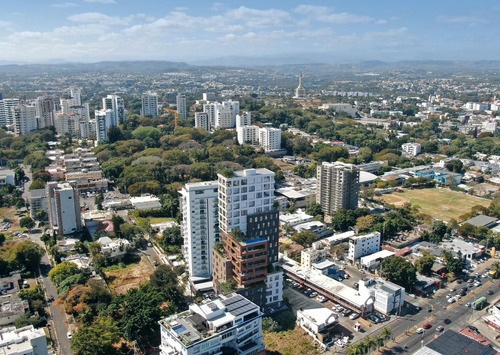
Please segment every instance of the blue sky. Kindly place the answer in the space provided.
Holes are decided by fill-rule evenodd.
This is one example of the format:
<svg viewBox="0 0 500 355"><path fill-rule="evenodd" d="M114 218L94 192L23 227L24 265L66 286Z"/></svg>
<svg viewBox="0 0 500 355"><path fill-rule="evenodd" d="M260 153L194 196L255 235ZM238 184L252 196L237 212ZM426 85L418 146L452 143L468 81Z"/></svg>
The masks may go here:
<svg viewBox="0 0 500 355"><path fill-rule="evenodd" d="M43 62L54 60L93 62L104 60L172 60L189 62L232 55L256 57L277 56L303 56L325 58L337 63L368 60L394 61L404 59L458 59L467 60L500 59L499 32L500 2L496 0L455 0L451 1L405 0L324 1L268 0L214 2L207 0L190 1L162 0L4 0L0 14L0 61Z"/></svg>

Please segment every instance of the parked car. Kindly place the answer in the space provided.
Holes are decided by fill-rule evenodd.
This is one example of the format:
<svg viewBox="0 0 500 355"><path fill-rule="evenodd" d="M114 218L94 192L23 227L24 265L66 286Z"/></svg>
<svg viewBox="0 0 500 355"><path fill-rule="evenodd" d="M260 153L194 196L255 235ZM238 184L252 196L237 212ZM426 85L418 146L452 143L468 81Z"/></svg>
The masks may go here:
<svg viewBox="0 0 500 355"><path fill-rule="evenodd" d="M487 293L488 295L492 295L495 293L491 290L488 290Z"/></svg>
<svg viewBox="0 0 500 355"><path fill-rule="evenodd" d="M72 333L71 332L67 332L67 337L68 339L72 339Z"/></svg>
<svg viewBox="0 0 500 355"><path fill-rule="evenodd" d="M428 322L424 324L423 327L425 329L430 329L432 326L432 324Z"/></svg>
<svg viewBox="0 0 500 355"><path fill-rule="evenodd" d="M438 332L442 332L444 329L444 327L440 325L441 326L436 327L436 331Z"/></svg>
<svg viewBox="0 0 500 355"><path fill-rule="evenodd" d="M454 292L457 290L454 288L450 288L449 292L450 290L450 292Z"/></svg>
<svg viewBox="0 0 500 355"><path fill-rule="evenodd" d="M452 295L451 294L447 294L446 297L447 299L448 297L448 299L452 297Z"/></svg>
<svg viewBox="0 0 500 355"><path fill-rule="evenodd" d="M466 303L465 304L466 307L470 307L471 305L472 304L468 302Z"/></svg>
<svg viewBox="0 0 500 355"><path fill-rule="evenodd" d="M352 320L356 320L355 319L359 318L360 315L357 313L353 313L348 317Z"/></svg>
<svg viewBox="0 0 500 355"><path fill-rule="evenodd" d="M424 331L424 328L417 328L416 332L417 334L421 334L424 333L425 329Z"/></svg>
<svg viewBox="0 0 500 355"><path fill-rule="evenodd" d="M480 333L477 327L469 325L466 327L473 331L477 333Z"/></svg>
<svg viewBox="0 0 500 355"><path fill-rule="evenodd" d="M318 294L317 292L313 292L309 294L309 297L312 298L316 297Z"/></svg>
<svg viewBox="0 0 500 355"><path fill-rule="evenodd" d="M327 301L327 298L321 295L317 297L317 301L321 303L323 303Z"/></svg>
<svg viewBox="0 0 500 355"><path fill-rule="evenodd" d="M457 300L453 297L448 299L448 303L455 303L456 301Z"/></svg>

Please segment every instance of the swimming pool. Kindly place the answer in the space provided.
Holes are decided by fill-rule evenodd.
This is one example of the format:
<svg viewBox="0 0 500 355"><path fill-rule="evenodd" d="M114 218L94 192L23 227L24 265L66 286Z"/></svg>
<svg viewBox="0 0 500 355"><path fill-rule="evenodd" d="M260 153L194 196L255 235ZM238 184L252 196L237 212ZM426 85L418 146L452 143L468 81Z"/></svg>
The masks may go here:
<svg viewBox="0 0 500 355"><path fill-rule="evenodd" d="M183 325L179 325L172 328L172 330L178 334L181 334L187 330L187 328Z"/></svg>

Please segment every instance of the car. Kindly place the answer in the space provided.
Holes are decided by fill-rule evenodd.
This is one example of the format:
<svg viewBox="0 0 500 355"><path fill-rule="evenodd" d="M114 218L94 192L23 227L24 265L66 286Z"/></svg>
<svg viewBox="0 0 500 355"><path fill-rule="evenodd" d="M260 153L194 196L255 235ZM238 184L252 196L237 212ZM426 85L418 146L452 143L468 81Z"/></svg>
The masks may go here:
<svg viewBox="0 0 500 355"><path fill-rule="evenodd" d="M327 298L321 295L317 297L317 301L321 303L323 303L327 301Z"/></svg>
<svg viewBox="0 0 500 355"><path fill-rule="evenodd" d="M67 332L67 337L68 339L72 339L72 333L71 332Z"/></svg>
<svg viewBox="0 0 500 355"><path fill-rule="evenodd" d="M442 332L444 329L445 328L441 325L437 327L436 328L437 333L438 332Z"/></svg>
<svg viewBox="0 0 500 355"><path fill-rule="evenodd" d="M470 307L471 305L472 304L468 302L466 303L465 304L466 307Z"/></svg>
<svg viewBox="0 0 500 355"><path fill-rule="evenodd" d="M451 322L451 320L447 318L442 321L446 324L450 324Z"/></svg>
<svg viewBox="0 0 500 355"><path fill-rule="evenodd" d="M317 292L313 292L309 294L309 297L312 298L316 297L318 294Z"/></svg>
<svg viewBox="0 0 500 355"><path fill-rule="evenodd" d="M425 329L430 329L432 326L432 324L428 322L424 324L423 327Z"/></svg>
<svg viewBox="0 0 500 355"><path fill-rule="evenodd" d="M353 313L348 317L352 320L356 320L355 319L359 318L360 315L357 313Z"/></svg>
<svg viewBox="0 0 500 355"><path fill-rule="evenodd" d="M449 292L450 290L450 292L454 292L457 290L454 288L450 288Z"/></svg>
<svg viewBox="0 0 500 355"><path fill-rule="evenodd" d="M292 279L288 278L285 280L286 282L291 284L293 281Z"/></svg>
<svg viewBox="0 0 500 355"><path fill-rule="evenodd" d="M417 334L421 334L425 332L424 328L417 328L416 332Z"/></svg>
<svg viewBox="0 0 500 355"><path fill-rule="evenodd" d="M434 310L432 308L428 308L428 312L432 312Z"/></svg>
<svg viewBox="0 0 500 355"><path fill-rule="evenodd" d="M468 279L467 282L467 283L471 283L474 281L472 279ZM500 285L499 284L499 286L500 286Z"/></svg>
<svg viewBox="0 0 500 355"><path fill-rule="evenodd" d="M297 282L293 282L291 285L292 288L296 288L300 286Z"/></svg>
<svg viewBox="0 0 500 355"><path fill-rule="evenodd" d="M448 303L455 303L456 301L456 299L454 298L450 298L449 300L448 298Z"/></svg>
<svg viewBox="0 0 500 355"><path fill-rule="evenodd" d="M311 292L312 291L307 289L303 291L304 294L308 296Z"/></svg>
<svg viewBox="0 0 500 355"><path fill-rule="evenodd" d="M461 299L463 297L460 295L456 295L455 297L457 301Z"/></svg>
<svg viewBox="0 0 500 355"><path fill-rule="evenodd" d="M487 293L488 295L492 295L495 293L491 290L488 290Z"/></svg>
<svg viewBox="0 0 500 355"><path fill-rule="evenodd" d="M480 333L477 327L469 325L466 327L473 331L477 333Z"/></svg>
<svg viewBox="0 0 500 355"><path fill-rule="evenodd" d="M449 299L453 296L451 294L447 294L446 297L447 298Z"/></svg>
<svg viewBox="0 0 500 355"><path fill-rule="evenodd" d="M476 287L480 287L481 285L481 283L477 281L474 283L475 288Z"/></svg>
<svg viewBox="0 0 500 355"><path fill-rule="evenodd" d="M343 310L345 311L341 312L344 317L348 316L351 312L352 311L347 310Z"/></svg>

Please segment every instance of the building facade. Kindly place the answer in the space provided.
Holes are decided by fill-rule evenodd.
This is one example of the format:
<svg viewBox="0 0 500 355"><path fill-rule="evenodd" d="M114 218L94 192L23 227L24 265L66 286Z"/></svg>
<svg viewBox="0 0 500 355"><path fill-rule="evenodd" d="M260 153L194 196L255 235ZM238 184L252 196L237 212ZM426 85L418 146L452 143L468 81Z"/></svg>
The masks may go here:
<svg viewBox="0 0 500 355"><path fill-rule="evenodd" d="M115 125L119 125L124 123L126 118L126 114L124 102L123 98L115 94L109 95L102 99L103 105L103 109L109 109L113 111Z"/></svg>
<svg viewBox="0 0 500 355"><path fill-rule="evenodd" d="M49 220L52 229L56 230L59 235L66 235L79 231L81 228L81 217L80 204L78 190L69 183L48 182L47 185L47 196L49 208Z"/></svg>
<svg viewBox="0 0 500 355"><path fill-rule="evenodd" d="M19 105L20 101L19 99L15 98L5 98L1 100L0 101L0 126L9 126L13 124L14 122L14 115L13 108Z"/></svg>
<svg viewBox="0 0 500 355"><path fill-rule="evenodd" d="M182 94L178 94L176 98L176 101L177 111L179 119L186 119L188 118L188 114L186 104L186 95Z"/></svg>
<svg viewBox="0 0 500 355"><path fill-rule="evenodd" d="M245 144L249 144L255 146L259 144L259 126L249 125L247 126L243 126L237 127L237 135L238 143L241 145Z"/></svg>
<svg viewBox="0 0 500 355"><path fill-rule="evenodd" d="M323 162L317 169L317 185L316 202L320 204L325 214L330 215L341 209L355 209L358 207L359 189L359 170L355 165L338 162L334 163Z"/></svg>
<svg viewBox="0 0 500 355"><path fill-rule="evenodd" d="M34 328L33 324L22 328L8 327L0 330L0 353L7 355L49 355L47 344L46 335L43 329Z"/></svg>
<svg viewBox="0 0 500 355"><path fill-rule="evenodd" d="M375 310L387 314L400 311L404 303L405 293L405 289L402 287L391 282L380 279L370 279L359 280L359 290L360 294L373 297Z"/></svg>
<svg viewBox="0 0 500 355"><path fill-rule="evenodd" d="M347 258L353 262L362 257L368 255L375 253L380 251L381 240L381 236L380 232L374 232L364 235L356 236L349 238L349 243L348 254Z"/></svg>
<svg viewBox="0 0 500 355"><path fill-rule="evenodd" d="M419 143L404 143L402 146L403 153L408 156L412 156L414 157L421 153L421 144Z"/></svg>
<svg viewBox="0 0 500 355"><path fill-rule="evenodd" d="M218 209L218 184L216 180L211 182L189 183L184 185L180 192L180 208L183 218L181 224L181 234L184 240L183 253L185 259L188 266L190 280L194 283L212 278L212 250L215 244L220 241L219 232Z"/></svg>
<svg viewBox="0 0 500 355"><path fill-rule="evenodd" d="M37 129L38 128L36 114L36 106L18 105L13 108L14 129L15 133L19 136L24 135L28 133Z"/></svg>
<svg viewBox="0 0 500 355"><path fill-rule="evenodd" d="M210 120L207 112L196 112L195 115L195 128L201 128L207 131L208 132L210 132Z"/></svg>
<svg viewBox="0 0 500 355"><path fill-rule="evenodd" d="M141 111L141 115L142 117L146 116L150 116L154 117L158 116L158 95L155 93L149 92L145 92L147 93L142 94L141 98L142 106Z"/></svg>
<svg viewBox="0 0 500 355"><path fill-rule="evenodd" d="M282 131L280 129L268 127L260 128L259 133L259 143L260 147L264 149L267 152L273 151L281 149L281 135Z"/></svg>

